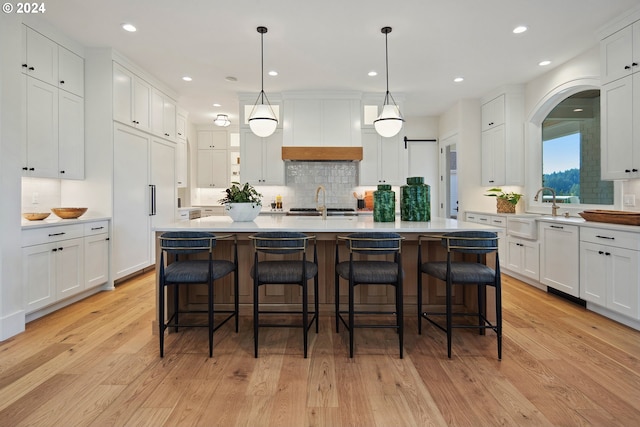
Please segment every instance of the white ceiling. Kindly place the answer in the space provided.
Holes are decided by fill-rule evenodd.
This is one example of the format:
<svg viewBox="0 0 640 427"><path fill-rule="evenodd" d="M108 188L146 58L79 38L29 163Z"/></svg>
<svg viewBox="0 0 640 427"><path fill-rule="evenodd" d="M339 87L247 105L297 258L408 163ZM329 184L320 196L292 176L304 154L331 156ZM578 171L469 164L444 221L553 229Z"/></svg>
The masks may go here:
<svg viewBox="0 0 640 427"><path fill-rule="evenodd" d="M403 114L407 117L440 115L461 98L478 98L501 85L527 82L597 44L595 31L612 19L639 4L639 0L261 0L55 0L46 2L45 19L56 28L87 47L112 46L180 94L179 103L189 111L193 123L210 123L216 113L227 113L235 124L238 118L237 93L260 91L260 36L256 30L257 25L269 27L264 37L265 93L302 90L353 90L365 92L385 92L383 26L392 26L393 32L389 36L389 84L392 95L404 94ZM137 26L137 33L126 33L119 26L127 21ZM526 25L530 30L520 35L511 34L516 25ZM553 61L547 68L536 65L544 58ZM265 74L272 68L280 73L276 78ZM369 70L378 70L378 77L367 77ZM457 84L452 79L463 75L465 82ZM225 81L226 76L237 77L237 83ZM185 74L194 80L189 83L180 80Z"/></svg>

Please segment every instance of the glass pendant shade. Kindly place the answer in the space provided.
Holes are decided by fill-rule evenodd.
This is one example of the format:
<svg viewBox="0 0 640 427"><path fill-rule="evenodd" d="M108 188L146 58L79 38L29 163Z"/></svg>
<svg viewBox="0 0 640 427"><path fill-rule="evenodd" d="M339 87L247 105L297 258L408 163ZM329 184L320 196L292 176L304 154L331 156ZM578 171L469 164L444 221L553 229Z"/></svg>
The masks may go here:
<svg viewBox="0 0 640 427"><path fill-rule="evenodd" d="M278 122L270 105L266 104L256 104L252 110L251 114L248 120L250 129L256 136L263 137L267 137L273 134L276 129Z"/></svg>
<svg viewBox="0 0 640 427"><path fill-rule="evenodd" d="M398 134L402 127L404 121L396 105L386 104L383 105L382 112L374 122L374 128L379 135L383 137L392 137Z"/></svg>

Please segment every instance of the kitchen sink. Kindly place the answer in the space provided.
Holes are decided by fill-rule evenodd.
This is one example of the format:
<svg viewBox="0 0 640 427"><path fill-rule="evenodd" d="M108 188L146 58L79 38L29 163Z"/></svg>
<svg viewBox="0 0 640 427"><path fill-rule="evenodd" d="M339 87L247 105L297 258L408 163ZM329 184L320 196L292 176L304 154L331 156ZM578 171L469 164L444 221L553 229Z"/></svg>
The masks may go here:
<svg viewBox="0 0 640 427"><path fill-rule="evenodd" d="M530 214L525 213L521 214L516 214L507 216L507 224L506 231L508 235L533 240L537 239L537 226L536 219L541 217L543 215L537 214Z"/></svg>

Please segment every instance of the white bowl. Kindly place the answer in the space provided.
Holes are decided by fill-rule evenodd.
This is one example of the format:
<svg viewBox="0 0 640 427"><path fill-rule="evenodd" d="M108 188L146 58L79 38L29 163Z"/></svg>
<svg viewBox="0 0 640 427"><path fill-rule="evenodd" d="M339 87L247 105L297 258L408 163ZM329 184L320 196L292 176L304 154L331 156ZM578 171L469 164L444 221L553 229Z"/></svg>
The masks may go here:
<svg viewBox="0 0 640 427"><path fill-rule="evenodd" d="M259 214L261 210L261 206L253 203L229 203L225 205L225 212L235 221L240 222L244 222L253 221Z"/></svg>

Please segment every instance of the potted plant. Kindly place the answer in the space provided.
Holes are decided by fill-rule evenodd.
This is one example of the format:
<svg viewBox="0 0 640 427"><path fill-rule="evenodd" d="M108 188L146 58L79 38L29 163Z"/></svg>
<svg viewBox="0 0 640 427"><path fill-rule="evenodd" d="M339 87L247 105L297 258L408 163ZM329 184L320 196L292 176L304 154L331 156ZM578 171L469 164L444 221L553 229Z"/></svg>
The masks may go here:
<svg viewBox="0 0 640 427"><path fill-rule="evenodd" d="M500 188L491 188L485 196L496 197L497 207L497 213L515 213L515 209L518 202L523 195L518 193L512 192L505 192Z"/></svg>
<svg viewBox="0 0 640 427"><path fill-rule="evenodd" d="M232 182L230 187L226 189L226 196L218 201L225 206L226 213L235 221L253 221L259 215L262 205L261 200L262 194L258 193L254 187L248 183L241 184L238 182Z"/></svg>

